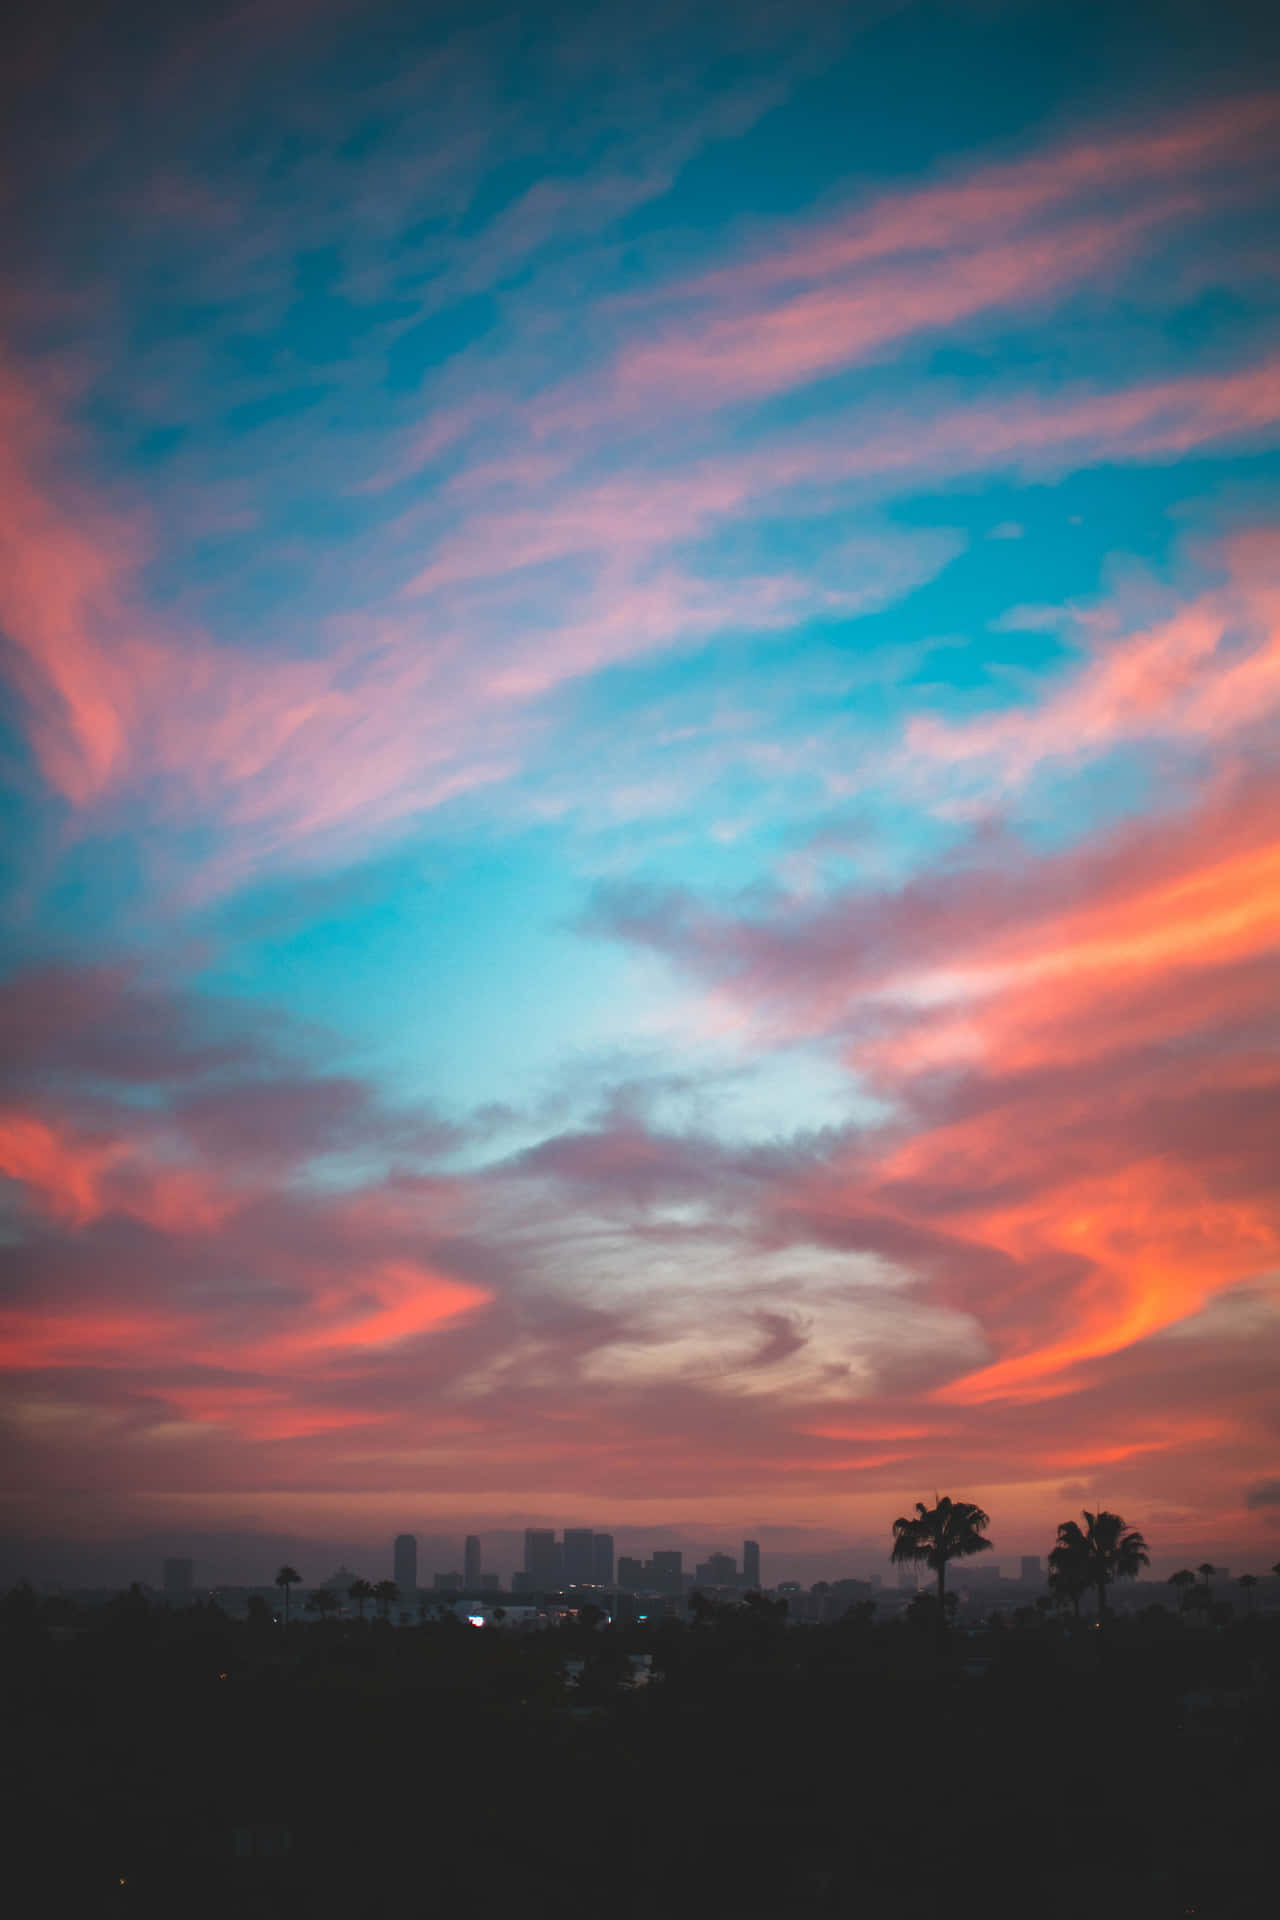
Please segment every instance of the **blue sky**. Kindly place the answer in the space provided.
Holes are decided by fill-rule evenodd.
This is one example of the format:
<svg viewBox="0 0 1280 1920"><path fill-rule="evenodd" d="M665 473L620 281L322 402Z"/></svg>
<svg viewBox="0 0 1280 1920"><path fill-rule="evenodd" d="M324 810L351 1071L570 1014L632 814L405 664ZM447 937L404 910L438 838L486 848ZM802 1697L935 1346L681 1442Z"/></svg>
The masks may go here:
<svg viewBox="0 0 1280 1920"><path fill-rule="evenodd" d="M1277 27L1258 9L985 5L480 13L296 5L104 26L71 14L30 30L17 59L0 352L6 973L0 1007L19 1064L0 1121L11 1421L47 1531L93 1526L271 1524L290 1494L335 1538L419 1501L424 1525L577 1503L616 1521L864 1528L938 1475L997 1511L1028 1548L1098 1464L1179 1545L1266 1527L1276 1434L1248 1380L1274 1324L1278 1214L1256 1143L1275 1118L1277 587L1280 419ZM1175 1431L1193 1353L1199 1399Z"/></svg>

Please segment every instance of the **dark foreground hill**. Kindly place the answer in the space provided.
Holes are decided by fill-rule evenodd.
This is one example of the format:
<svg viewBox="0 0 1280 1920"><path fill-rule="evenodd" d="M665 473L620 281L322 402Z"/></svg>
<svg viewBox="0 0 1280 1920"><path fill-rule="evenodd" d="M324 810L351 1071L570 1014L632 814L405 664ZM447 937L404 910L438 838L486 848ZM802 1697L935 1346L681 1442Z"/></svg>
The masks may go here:
<svg viewBox="0 0 1280 1920"><path fill-rule="evenodd" d="M1098 1631L1046 1620L936 1640L912 1623L875 1624L864 1609L829 1627L789 1628L766 1607L630 1630L570 1626L531 1636L459 1625L233 1622L212 1608L169 1614L126 1599L82 1614L16 1593L5 1602L2 1659L9 1885L31 1889L31 1913L258 1917L262 1920L405 1920L418 1915L617 1920L955 1916L1252 1916L1271 1909L1280 1767L1280 1617L1192 1625L1158 1609Z"/></svg>

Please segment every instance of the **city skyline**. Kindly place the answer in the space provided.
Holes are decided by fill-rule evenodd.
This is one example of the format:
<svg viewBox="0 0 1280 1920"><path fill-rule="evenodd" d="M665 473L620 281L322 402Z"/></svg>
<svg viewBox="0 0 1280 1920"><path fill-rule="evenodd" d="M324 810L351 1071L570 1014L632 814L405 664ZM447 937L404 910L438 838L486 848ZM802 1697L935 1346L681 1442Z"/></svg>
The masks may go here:
<svg viewBox="0 0 1280 1920"><path fill-rule="evenodd" d="M50 1589L124 1589L136 1580L153 1585L148 1569L163 1566L158 1591L267 1587L278 1564L300 1563L304 1591L324 1586L329 1576L317 1568L342 1568L376 1579L392 1577L406 1594L410 1584L399 1577L411 1542L418 1594L454 1589L460 1592L560 1590L571 1584L545 1565L541 1580L523 1582L529 1563L529 1534L554 1535L578 1529L512 1527L479 1536L407 1531L373 1541L304 1542L289 1536L238 1542L181 1540L184 1553L171 1552L171 1540L121 1544L109 1554L62 1544L58 1552L10 1550L0 1564L0 1588L22 1579ZM791 1584L804 1592L820 1581L853 1580L885 1588L917 1584L909 1569L892 1567L890 1530L881 1539L799 1549L780 1538L775 1546L738 1535L739 1566L728 1532L680 1535L673 1529L607 1531L587 1528L613 1548L614 1573L582 1584L613 1589L634 1583L634 1574L621 1575L624 1561L634 1570L654 1561L679 1562L684 1586L727 1584L773 1591ZM964 1579L1018 1583L1034 1565L1042 1582L1060 1521L1077 1517L1064 1512L1037 1540L1035 1551L1000 1543L1000 1530L993 1522L994 1552L991 1559L965 1566ZM1252 1549L1238 1543L1221 1551L1212 1563L1224 1580L1248 1571L1269 1580L1275 1571L1265 1543ZM1164 1585L1175 1570L1204 1563L1190 1549L1155 1540L1143 1585ZM726 1552L739 1577L728 1582L713 1578L707 1563ZM749 1578L747 1550L754 1547L756 1574L767 1565L767 1578ZM470 1575L468 1547L477 1549Z"/></svg>
<svg viewBox="0 0 1280 1920"><path fill-rule="evenodd" d="M210 1L196 8L33 12L3 63L0 337L0 1053L0 1367L4 1566L235 1561L279 1540L282 1558L332 1566L423 1521L465 1542L607 1517L616 1556L761 1547L766 1567L876 1565L891 1519L948 1486L991 1513L1002 1555L1046 1554L1061 1519L1102 1506L1140 1523L1160 1563L1269 1567L1280 1554L1280 1000L1280 14L1136 1L612 8L570 0L536 9Z"/></svg>

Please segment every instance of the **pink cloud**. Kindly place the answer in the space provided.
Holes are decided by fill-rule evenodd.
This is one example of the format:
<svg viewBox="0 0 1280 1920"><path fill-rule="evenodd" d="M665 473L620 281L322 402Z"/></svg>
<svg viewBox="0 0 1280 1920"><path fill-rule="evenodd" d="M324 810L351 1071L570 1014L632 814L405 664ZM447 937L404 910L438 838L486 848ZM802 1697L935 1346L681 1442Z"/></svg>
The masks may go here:
<svg viewBox="0 0 1280 1920"><path fill-rule="evenodd" d="M1280 123L1280 99L1264 94L1142 130L1069 143L1010 164L976 170L967 179L892 193L760 249L754 257L665 288L642 302L651 308L659 298L677 315L657 336L621 349L605 389L577 409L599 407L603 418L620 405L700 407L779 392L860 362L924 330L948 326L997 307L1038 303L1045 295L1119 265L1178 218L1246 195L1267 135ZM575 403L565 395L565 418L574 417Z"/></svg>
<svg viewBox="0 0 1280 1920"><path fill-rule="evenodd" d="M1177 196L1148 212L1062 225L1051 234L950 255L941 261L879 267L848 287L803 291L753 314L728 313L697 326L682 325L652 344L629 349L621 356L616 374L618 389L627 397L660 394L699 404L781 392L858 363L919 332L945 328L990 309L1011 304L1038 304L1065 287L1129 257L1142 233L1186 215L1196 205L1189 196Z"/></svg>
<svg viewBox="0 0 1280 1920"><path fill-rule="evenodd" d="M1109 199L1118 193L1186 174L1198 177L1217 164L1255 160L1266 135L1280 128L1280 95L1264 93L1201 109L1137 132L1104 132L1091 139L1065 143L1010 163L984 167L957 181L883 194L866 207L814 225L798 239L789 239L748 260L692 279L683 290L689 295L739 296L743 291L819 279L897 255L940 251L1002 239L1024 222L1097 193Z"/></svg>

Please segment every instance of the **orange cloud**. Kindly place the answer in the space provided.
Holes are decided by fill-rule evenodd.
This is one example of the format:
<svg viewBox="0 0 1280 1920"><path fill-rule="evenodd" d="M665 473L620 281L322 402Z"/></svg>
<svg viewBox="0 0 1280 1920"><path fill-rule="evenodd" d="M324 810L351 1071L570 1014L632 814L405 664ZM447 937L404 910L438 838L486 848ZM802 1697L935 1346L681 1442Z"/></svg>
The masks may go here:
<svg viewBox="0 0 1280 1920"><path fill-rule="evenodd" d="M71 1310L42 1308L0 1310L0 1367L22 1371L135 1365L138 1357L172 1357L190 1328L175 1316L127 1309Z"/></svg>
<svg viewBox="0 0 1280 1920"><path fill-rule="evenodd" d="M493 1298L485 1288L456 1280L408 1260L386 1262L372 1270L362 1271L338 1289L322 1289L307 1301L303 1327L264 1340L253 1349L254 1363L263 1365L327 1354L351 1355L392 1346L478 1310Z"/></svg>
<svg viewBox="0 0 1280 1920"><path fill-rule="evenodd" d="M134 1218L167 1232L206 1232L220 1224L243 1200L214 1174L199 1166L177 1164L157 1152L144 1133L104 1139L84 1136L70 1127L18 1109L0 1110L0 1172L24 1187L34 1205L53 1218L81 1227L112 1213Z"/></svg>
<svg viewBox="0 0 1280 1920"><path fill-rule="evenodd" d="M106 1172L125 1150L119 1142L88 1144L74 1142L40 1117L12 1110L0 1114L0 1174L23 1185L47 1212L79 1224L93 1219L102 1211L101 1188Z"/></svg>
<svg viewBox="0 0 1280 1920"><path fill-rule="evenodd" d="M1223 556L1231 577L1226 587L1202 596L1156 627L1098 646L1094 656L1034 706L1010 709L959 724L921 716L908 727L906 746L910 757L925 756L951 767L969 760L986 761L1006 780L1022 779L1044 761L1094 759L1123 741L1165 738L1213 741L1265 722L1280 701L1280 528L1268 527L1229 542Z"/></svg>

